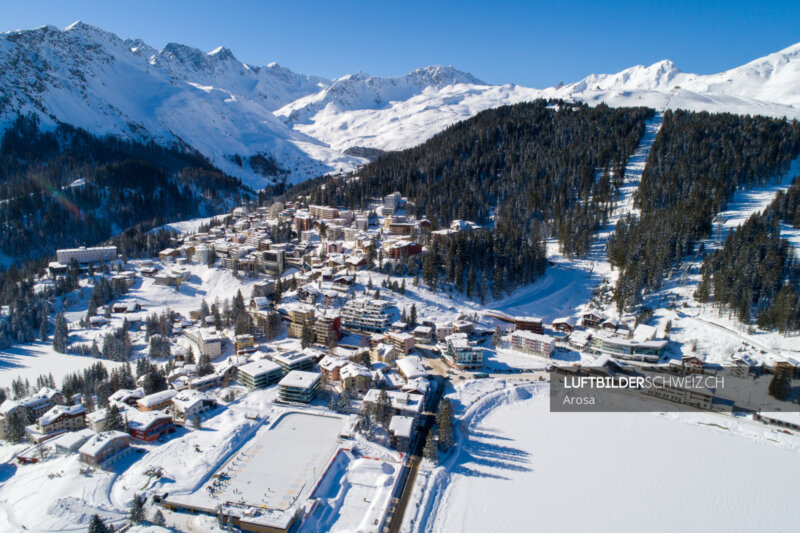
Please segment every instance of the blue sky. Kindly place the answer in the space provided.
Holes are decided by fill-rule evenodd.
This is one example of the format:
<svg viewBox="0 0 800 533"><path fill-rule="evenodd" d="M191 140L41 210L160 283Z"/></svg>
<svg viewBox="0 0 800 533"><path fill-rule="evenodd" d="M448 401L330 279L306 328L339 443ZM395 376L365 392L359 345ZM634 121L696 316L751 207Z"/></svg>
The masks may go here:
<svg viewBox="0 0 800 533"><path fill-rule="evenodd" d="M196 1L140 0L133 2L74 0L0 0L0 31L31 28L51 23L62 28L78 19L125 37L138 37L158 48L175 41L209 51L220 45L230 48L240 60L257 65L275 61L298 72L335 77L360 70L378 76L397 76L420 66L448 63L490 83L514 83L538 88L577 80L592 72L615 72L636 64L650 64L662 59L672 59L682 71L708 74L734 67L800 41L800 1L711 1L627 2L611 0L600 2L512 1L502 2L410 1L398 2L389 0L316 2L300 0L281 2L262 0Z"/></svg>

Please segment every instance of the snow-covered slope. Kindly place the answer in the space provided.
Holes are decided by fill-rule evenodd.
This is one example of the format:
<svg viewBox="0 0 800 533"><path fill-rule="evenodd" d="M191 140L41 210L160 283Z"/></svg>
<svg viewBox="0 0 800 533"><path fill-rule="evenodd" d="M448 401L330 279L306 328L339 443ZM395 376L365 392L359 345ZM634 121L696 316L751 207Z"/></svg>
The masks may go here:
<svg viewBox="0 0 800 533"><path fill-rule="evenodd" d="M429 86L410 94L406 98L371 100L367 87L361 86L362 91L356 98L349 93L347 99L337 101L330 92L309 96L278 110L276 114L297 130L323 141L332 147L343 150L353 146L361 146L386 150L397 150L417 145L456 122L467 119L484 110L510 104L533 100L541 96L541 91L513 85L492 86L467 83L458 83L439 87ZM351 105L349 101L359 99L364 105Z"/></svg>
<svg viewBox="0 0 800 533"><path fill-rule="evenodd" d="M276 114L296 129L340 149L362 146L387 150L406 148L418 144L450 125L486 109L538 98L560 98L585 102L591 105L603 103L613 106L649 106L659 110L680 108L698 111L726 112L800 118L800 93L796 89L800 83L800 44L725 72L706 76L681 72L673 62L664 59L648 67L635 66L614 74L593 74L575 83L540 90L511 85L498 86L484 84L478 81L454 77L446 84L429 83L421 90L416 86L400 89L392 85L393 92L368 77L357 75L343 78L317 94L307 96L277 110Z"/></svg>
<svg viewBox="0 0 800 533"><path fill-rule="evenodd" d="M79 22L61 30L51 26L0 34L0 130L18 113L36 113L45 125L60 121L82 127L96 134L113 134L131 138L184 145L200 151L222 170L260 188L271 179L256 173L245 160L256 153L271 157L287 172L290 183L331 171L351 169L365 160L341 153L354 146L393 150L417 145L450 125L492 107L551 97L617 106L645 105L659 109L679 108L800 118L800 44L719 74L703 76L681 72L672 62L664 60L648 67L636 66L615 74L593 74L575 83L540 90L512 85L491 85L452 67L435 66L418 69L400 77L380 78L358 73L332 80L296 73L274 63L259 68L238 61L230 50L221 47L209 53L171 42L160 51L139 40L123 40L113 34ZM241 166L233 162L235 154L245 158Z"/></svg>
<svg viewBox="0 0 800 533"><path fill-rule="evenodd" d="M675 64L667 60L660 61L648 67L636 66L614 74L593 74L578 82L544 91L550 96L580 100L591 104L602 102L615 106L632 105L648 105L659 109L676 108L722 112L761 114L794 118L800 117L800 94L797 90L800 79L800 42L780 51L750 62L742 66L716 74L700 75L681 72Z"/></svg>
<svg viewBox="0 0 800 533"><path fill-rule="evenodd" d="M76 125L96 134L114 134L136 139L187 145L201 152L220 168L254 186L262 186L268 179L255 173L246 165L240 167L229 160L232 155L268 154L290 173L293 181L341 168L350 168L361 161L330 149L319 141L287 127L270 111L292 100L318 90L330 83L320 78L299 75L274 64L261 69L238 62L228 50L218 49L208 54L180 45L169 45L159 52L138 41L125 41L112 34L82 23L76 23L62 31L52 27L3 34L0 39L0 125L7 124L17 113L36 113L45 125L60 121Z"/></svg>

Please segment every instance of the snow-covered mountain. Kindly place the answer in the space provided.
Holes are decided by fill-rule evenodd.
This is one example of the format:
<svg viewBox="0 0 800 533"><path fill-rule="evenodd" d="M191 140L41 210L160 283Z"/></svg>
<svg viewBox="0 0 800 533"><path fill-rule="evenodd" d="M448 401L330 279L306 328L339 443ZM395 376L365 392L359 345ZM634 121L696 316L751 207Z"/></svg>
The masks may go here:
<svg viewBox="0 0 800 533"><path fill-rule="evenodd" d="M158 51L137 40L123 40L112 34L82 23L75 23L62 31L52 26L3 34L0 40L0 125L8 124L18 113L37 113L45 126L60 121L81 127L95 134L113 134L145 141L151 139L164 144L182 144L198 150L224 171L241 178L250 185L261 186L268 180L247 166L233 163L233 155L248 156L263 154L272 156L296 181L336 169L349 168L362 161L330 149L323 143L288 127L273 115L273 110L293 100L327 87L330 82L321 78L299 75L275 64L264 67L254 67L241 63L227 50L219 49L208 53L173 43Z"/></svg>
<svg viewBox="0 0 800 533"><path fill-rule="evenodd" d="M61 30L51 26L0 34L0 129L19 113L36 113L45 126L61 120L92 132L187 146L204 154L221 169L258 188L271 180L249 166L248 156L261 155L270 157L287 172L290 183L327 172L350 169L365 160L342 153L352 146L393 150L417 145L448 126L492 107L551 97L617 106L629 105L760 114L800 119L800 44L713 76L683 73L670 61L661 61L650 66L636 66L615 74L593 74L575 83L540 90L513 85L491 85L452 67L431 66L394 78L380 78L357 72L334 80L296 73L274 63L259 67L239 62L230 50L222 47L208 53L172 42L159 51L140 40L124 40L111 33L79 22Z"/></svg>
<svg viewBox="0 0 800 533"><path fill-rule="evenodd" d="M636 66L614 74L593 74L575 83L543 91L547 96L578 100L592 104L602 102L612 106L645 105L660 109L677 108L746 114L762 114L772 116L800 117L800 93L796 90L800 83L800 43L783 50L755 60L739 67L716 74L700 75L681 72L675 64L667 60L660 61L648 67Z"/></svg>

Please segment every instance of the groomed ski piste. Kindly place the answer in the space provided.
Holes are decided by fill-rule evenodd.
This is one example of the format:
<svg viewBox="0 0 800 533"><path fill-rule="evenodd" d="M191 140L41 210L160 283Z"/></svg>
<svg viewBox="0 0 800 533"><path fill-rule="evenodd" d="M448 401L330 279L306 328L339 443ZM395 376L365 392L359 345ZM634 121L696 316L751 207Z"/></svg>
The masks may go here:
<svg viewBox="0 0 800 533"><path fill-rule="evenodd" d="M550 413L547 383L512 383L493 379L460 384L450 396L457 415L457 448L436 467L424 462L401 530L410 533L449 531L571 531L640 531L644 523L649 531L793 531L800 513L794 506L794 495L775 479L791 479L800 474L800 438L746 420L701 413Z"/></svg>

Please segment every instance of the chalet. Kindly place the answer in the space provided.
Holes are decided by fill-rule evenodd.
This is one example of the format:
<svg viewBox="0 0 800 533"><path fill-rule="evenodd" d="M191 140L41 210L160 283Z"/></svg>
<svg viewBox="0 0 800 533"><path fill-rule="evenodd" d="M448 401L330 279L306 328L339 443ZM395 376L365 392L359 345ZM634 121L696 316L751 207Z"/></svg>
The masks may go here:
<svg viewBox="0 0 800 533"><path fill-rule="evenodd" d="M131 411L127 423L127 429L132 438L146 442L151 442L159 438L167 433L171 433L175 431L173 423L173 419L171 415L157 411L151 411L143 412Z"/></svg>
<svg viewBox="0 0 800 533"><path fill-rule="evenodd" d="M253 354L256 350L255 341L253 335L249 334L243 334L235 336L235 350L237 355Z"/></svg>
<svg viewBox="0 0 800 533"><path fill-rule="evenodd" d="M417 394L390 390L386 391L390 401L392 409L394 415L408 416L415 420L419 417L423 410L423 397ZM381 391L377 389L370 389L366 394L363 400L364 405L374 407Z"/></svg>
<svg viewBox="0 0 800 533"><path fill-rule="evenodd" d="M214 408L218 405L216 400L201 392L190 390L181 392L173 398L173 412L176 422L182 422L193 421L194 417Z"/></svg>
<svg viewBox="0 0 800 533"><path fill-rule="evenodd" d="M600 327L605 330L612 332L616 332L620 327L620 321L616 319L612 318L608 318L601 322Z"/></svg>
<svg viewBox="0 0 800 533"><path fill-rule="evenodd" d="M702 374L705 366L705 361L696 356L690 355L683 355L681 362L682 371L690 373L698 373Z"/></svg>
<svg viewBox="0 0 800 533"><path fill-rule="evenodd" d="M82 429L86 427L86 413L84 407L81 404L70 406L57 405L49 410L39 418L37 424L26 427L26 433L29 439L34 442L41 442L63 433Z"/></svg>
<svg viewBox="0 0 800 533"><path fill-rule="evenodd" d="M77 452L81 446L87 442L94 434L93 430L86 428L80 430L67 433L54 438L51 442L55 449L56 453L64 455L69 455Z"/></svg>
<svg viewBox="0 0 800 533"><path fill-rule="evenodd" d="M403 392L418 394L424 397L426 396L430 389L430 381L425 377L418 377L408 381L400 387Z"/></svg>
<svg viewBox="0 0 800 533"><path fill-rule="evenodd" d="M104 468L118 459L130 451L130 435L119 431L109 431L96 434L79 448L80 457L83 462L97 467Z"/></svg>
<svg viewBox="0 0 800 533"><path fill-rule="evenodd" d="M170 262L174 262L180 255L180 251L176 249L171 248L167 248L159 252L159 260L165 263Z"/></svg>
<svg viewBox="0 0 800 533"><path fill-rule="evenodd" d="M420 357L416 356L407 356L396 360L396 365L400 374L407 380L412 380L417 378L426 376L428 373L422 364Z"/></svg>
<svg viewBox="0 0 800 533"><path fill-rule="evenodd" d="M341 380L341 369L350 363L347 359L333 355L326 355L319 363L323 383L328 384L338 382Z"/></svg>
<svg viewBox="0 0 800 533"><path fill-rule="evenodd" d="M111 310L115 313L129 313L136 312L141 310L141 305L137 302L119 302L112 304Z"/></svg>
<svg viewBox="0 0 800 533"><path fill-rule="evenodd" d="M131 407L137 407L137 401L145 396L142 389L120 389L109 397L109 404L113 403L118 405L120 404Z"/></svg>
<svg viewBox="0 0 800 533"><path fill-rule="evenodd" d="M349 393L364 393L372 386L372 375L371 371L362 365L355 363L349 363L340 370L341 384L343 389Z"/></svg>
<svg viewBox="0 0 800 533"><path fill-rule="evenodd" d="M514 321L515 327L515 331L529 331L540 335L544 333L542 318L526 316L521 317L515 317Z"/></svg>
<svg viewBox="0 0 800 533"><path fill-rule="evenodd" d="M167 389L169 390L160 391L137 400L137 406L140 411L144 412L149 411L162 410L171 405L173 397L177 395L177 391Z"/></svg>
<svg viewBox="0 0 800 533"><path fill-rule="evenodd" d="M188 381L188 388L197 391L206 391L214 388L223 386L225 381L225 375L222 373L213 373L205 376L194 378Z"/></svg>
<svg viewBox="0 0 800 533"><path fill-rule="evenodd" d="M391 418L389 429L392 447L401 452L408 451L414 429L414 418L408 416L396 415Z"/></svg>
<svg viewBox="0 0 800 533"><path fill-rule="evenodd" d="M565 333L570 334L575 330L574 324L571 318L565 317L553 320L552 324L552 328L556 331Z"/></svg>
<svg viewBox="0 0 800 533"><path fill-rule="evenodd" d="M605 316L599 313L593 311L584 314L582 318L582 322L583 326L593 328L597 328L606 320Z"/></svg>
<svg viewBox="0 0 800 533"><path fill-rule="evenodd" d="M469 335L474 332L474 324L471 322L463 320L453 322L453 327L454 333L464 333Z"/></svg>
<svg viewBox="0 0 800 533"><path fill-rule="evenodd" d="M394 346L389 344L382 343L377 345L369 350L370 360L373 362L379 362L389 364L394 364L398 357L402 356L403 354L401 350Z"/></svg>

